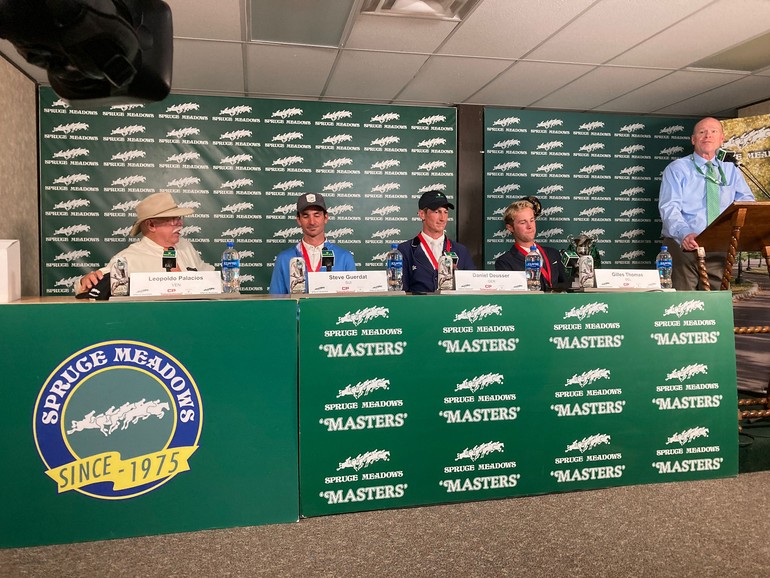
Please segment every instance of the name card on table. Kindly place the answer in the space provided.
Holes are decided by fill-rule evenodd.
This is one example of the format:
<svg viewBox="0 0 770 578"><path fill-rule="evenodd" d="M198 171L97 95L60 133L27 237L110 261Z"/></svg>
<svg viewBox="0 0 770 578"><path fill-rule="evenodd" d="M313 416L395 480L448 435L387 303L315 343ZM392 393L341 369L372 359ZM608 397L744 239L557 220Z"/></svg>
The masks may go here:
<svg viewBox="0 0 770 578"><path fill-rule="evenodd" d="M596 289L645 290L661 290L658 270L621 269L595 269Z"/></svg>
<svg viewBox="0 0 770 578"><path fill-rule="evenodd" d="M325 272L308 272L308 293L313 294L381 292L387 291L387 273L383 270L378 271Z"/></svg>
<svg viewBox="0 0 770 578"><path fill-rule="evenodd" d="M130 296L152 296L185 295L218 294L222 292L221 274L217 271L188 271L186 272L137 273L130 273Z"/></svg>
<svg viewBox="0 0 770 578"><path fill-rule="evenodd" d="M455 285L456 291L527 291L526 274L524 271L479 271L455 270Z"/></svg>

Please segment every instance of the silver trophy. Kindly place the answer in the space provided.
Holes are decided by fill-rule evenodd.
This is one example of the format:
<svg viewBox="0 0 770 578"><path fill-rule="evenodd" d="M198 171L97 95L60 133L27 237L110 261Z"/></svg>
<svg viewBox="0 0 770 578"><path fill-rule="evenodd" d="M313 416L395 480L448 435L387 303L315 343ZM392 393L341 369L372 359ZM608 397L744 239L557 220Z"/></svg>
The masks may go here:
<svg viewBox="0 0 770 578"><path fill-rule="evenodd" d="M444 253L438 258L438 291L447 291L455 289L454 276L454 263L451 255Z"/></svg>
<svg viewBox="0 0 770 578"><path fill-rule="evenodd" d="M110 273L110 292L111 296L127 296L129 293L129 278L127 262L126 258L118 257L112 267Z"/></svg>
<svg viewBox="0 0 770 578"><path fill-rule="evenodd" d="M570 235L568 238L569 242L573 245L578 256L577 269L578 273L574 282L575 286L585 288L591 288L595 287L594 259L592 255L594 245L599 239L582 234L574 238Z"/></svg>
<svg viewBox="0 0 770 578"><path fill-rule="evenodd" d="M300 257L295 257L289 260L289 268L290 294L300 293L306 293L305 274L306 268L304 259Z"/></svg>

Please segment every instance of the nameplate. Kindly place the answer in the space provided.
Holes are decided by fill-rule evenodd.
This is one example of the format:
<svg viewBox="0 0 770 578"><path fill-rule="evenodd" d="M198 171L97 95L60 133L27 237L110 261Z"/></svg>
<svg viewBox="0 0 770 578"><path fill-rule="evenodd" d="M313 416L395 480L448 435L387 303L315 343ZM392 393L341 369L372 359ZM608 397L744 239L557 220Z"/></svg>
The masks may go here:
<svg viewBox="0 0 770 578"><path fill-rule="evenodd" d="M180 295L218 294L222 292L221 274L217 271L204 271L189 272L135 273L130 273L130 296L157 296Z"/></svg>
<svg viewBox="0 0 770 578"><path fill-rule="evenodd" d="M456 291L527 291L526 274L524 271L481 271L455 270L455 285Z"/></svg>
<svg viewBox="0 0 770 578"><path fill-rule="evenodd" d="M656 270L624 269L595 269L596 289L630 289L661 290L658 271Z"/></svg>
<svg viewBox="0 0 770 578"><path fill-rule="evenodd" d="M308 272L308 294L344 293L387 292L387 275L385 270L380 271L322 272Z"/></svg>

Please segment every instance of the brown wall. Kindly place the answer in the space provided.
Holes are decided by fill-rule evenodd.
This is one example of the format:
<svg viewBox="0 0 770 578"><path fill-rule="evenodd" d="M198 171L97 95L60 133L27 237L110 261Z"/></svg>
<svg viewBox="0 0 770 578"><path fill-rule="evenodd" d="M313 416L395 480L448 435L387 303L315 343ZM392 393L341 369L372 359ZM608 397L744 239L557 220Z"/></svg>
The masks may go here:
<svg viewBox="0 0 770 578"><path fill-rule="evenodd" d="M37 137L37 94L35 82L28 78L0 55L0 239L18 239L21 245L22 265L22 296L40 295L40 267L38 182L37 171L38 158Z"/></svg>

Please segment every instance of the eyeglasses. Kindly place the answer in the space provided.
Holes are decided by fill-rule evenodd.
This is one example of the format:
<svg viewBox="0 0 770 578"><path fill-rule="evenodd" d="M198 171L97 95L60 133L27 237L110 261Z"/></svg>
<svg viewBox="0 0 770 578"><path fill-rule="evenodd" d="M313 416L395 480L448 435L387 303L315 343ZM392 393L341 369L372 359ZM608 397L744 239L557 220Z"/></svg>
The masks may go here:
<svg viewBox="0 0 770 578"><path fill-rule="evenodd" d="M152 219L152 220L156 227L163 226L178 226L183 224L183 217L167 217L165 218L156 218Z"/></svg>

